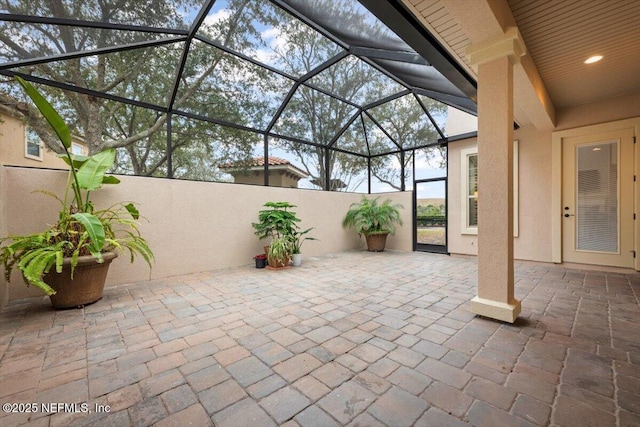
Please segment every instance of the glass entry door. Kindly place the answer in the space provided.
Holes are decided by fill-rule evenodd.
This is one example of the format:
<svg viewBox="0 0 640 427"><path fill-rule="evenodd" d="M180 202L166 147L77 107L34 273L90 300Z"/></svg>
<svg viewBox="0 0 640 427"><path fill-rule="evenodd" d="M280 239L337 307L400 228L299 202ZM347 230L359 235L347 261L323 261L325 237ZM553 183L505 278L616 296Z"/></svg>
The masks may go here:
<svg viewBox="0 0 640 427"><path fill-rule="evenodd" d="M448 253L447 246L447 202L446 198L447 190L447 179L443 177L423 180L415 181L414 186L414 244L415 250L420 251L442 253Z"/></svg>
<svg viewBox="0 0 640 427"><path fill-rule="evenodd" d="M622 129L593 135L563 138L563 207L561 212L563 223L563 261L581 263L632 268L634 264L634 204L633 129Z"/></svg>

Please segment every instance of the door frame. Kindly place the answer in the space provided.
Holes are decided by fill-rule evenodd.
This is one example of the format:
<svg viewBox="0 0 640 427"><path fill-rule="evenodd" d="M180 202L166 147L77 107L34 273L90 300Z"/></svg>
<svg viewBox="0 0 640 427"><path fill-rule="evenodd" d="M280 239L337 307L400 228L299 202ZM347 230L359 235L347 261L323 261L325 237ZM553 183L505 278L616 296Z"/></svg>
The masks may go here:
<svg viewBox="0 0 640 427"><path fill-rule="evenodd" d="M551 219L551 261L555 263L562 263L562 218L562 168L563 160L562 155L564 138L584 136L600 133L632 128L634 140L634 157L633 168L634 176L637 176L640 169L640 150L637 141L640 130L640 117L634 118L552 132L551 161L552 176ZM634 270L640 270L640 256L639 252L640 232L639 220L634 221L634 250L636 254L634 261ZM636 180L633 191L634 197L634 212L639 213L640 189L640 183Z"/></svg>
<svg viewBox="0 0 640 427"><path fill-rule="evenodd" d="M416 251L436 253L449 255L448 248L448 217L449 219L448 210L448 176L440 177L424 179L414 180L413 191L414 194L413 199L413 250ZM417 203L418 195L417 188L419 184L431 182L437 182L440 181L444 181L445 187L445 245L422 244L417 242L418 227L417 226Z"/></svg>

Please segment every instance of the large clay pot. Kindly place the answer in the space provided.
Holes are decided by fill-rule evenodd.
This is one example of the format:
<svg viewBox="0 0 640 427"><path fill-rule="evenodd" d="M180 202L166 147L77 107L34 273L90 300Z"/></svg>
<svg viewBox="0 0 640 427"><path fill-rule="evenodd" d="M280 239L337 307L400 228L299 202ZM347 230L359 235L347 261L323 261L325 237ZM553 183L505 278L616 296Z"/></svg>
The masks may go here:
<svg viewBox="0 0 640 427"><path fill-rule="evenodd" d="M366 239L368 251L376 252L380 252L384 251L386 244L386 240L389 233L378 233L366 235Z"/></svg>
<svg viewBox="0 0 640 427"><path fill-rule="evenodd" d="M56 291L56 295L51 295L50 298L53 307L57 309L76 308L80 308L93 303L101 299L102 297L109 266L112 260L117 257L117 254L112 252L102 253L104 262L99 264L94 256L82 256L78 258L78 262L74 270L73 278L71 278L71 273L70 268L71 258L65 258L63 262L63 269L61 273L57 273L54 268L44 276L43 280Z"/></svg>

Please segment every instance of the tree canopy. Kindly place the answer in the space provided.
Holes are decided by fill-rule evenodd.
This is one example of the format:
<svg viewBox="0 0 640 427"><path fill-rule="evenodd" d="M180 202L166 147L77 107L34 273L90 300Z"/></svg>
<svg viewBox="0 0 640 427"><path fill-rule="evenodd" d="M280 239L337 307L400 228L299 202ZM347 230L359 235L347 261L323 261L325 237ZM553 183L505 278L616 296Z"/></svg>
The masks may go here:
<svg viewBox="0 0 640 427"><path fill-rule="evenodd" d="M373 176L394 188L400 188L399 164L407 168L412 148L436 142L441 136L434 125L433 116L446 117L447 105L415 94L367 58L356 56L325 35L268 1L246 0L218 0L199 23L200 8L210 2L179 0L0 0L1 11L17 15L56 18L45 22L4 21L0 37L0 61L17 64L10 71L54 83L40 86L62 113L76 135L83 139L91 154L109 148L118 149L114 172L148 176L166 176L202 180L230 180L218 166L230 162L248 167L252 158L265 152L264 146L287 153L293 162L309 173L309 185L332 190L355 190L365 179L369 163ZM27 121L51 150L62 151L41 117L21 100L10 79L5 78L0 101L22 111ZM366 14L357 2L341 3L339 12L347 22L357 22L370 38L390 38L389 30ZM318 0L314 6L328 13L337 7L336 1Z"/></svg>

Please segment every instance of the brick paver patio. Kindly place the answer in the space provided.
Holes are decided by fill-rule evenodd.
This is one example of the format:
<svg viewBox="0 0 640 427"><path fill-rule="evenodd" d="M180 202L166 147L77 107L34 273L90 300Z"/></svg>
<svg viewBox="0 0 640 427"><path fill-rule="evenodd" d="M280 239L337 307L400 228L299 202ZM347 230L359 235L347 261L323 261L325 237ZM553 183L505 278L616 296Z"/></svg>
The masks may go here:
<svg viewBox="0 0 640 427"><path fill-rule="evenodd" d="M456 426L468 424L487 427L542 425L575 426L640 426L640 276L573 270L548 264L517 263L516 294L522 301L523 313L514 326L480 318L468 312L468 301L475 295L476 259L417 253L380 253L350 252L306 260L302 267L278 272L243 267L107 288L104 300L80 310L53 311L43 298L12 303L0 316L0 402L27 405L38 412L1 412L0 424L46 426L90 425L229 426Z"/></svg>

